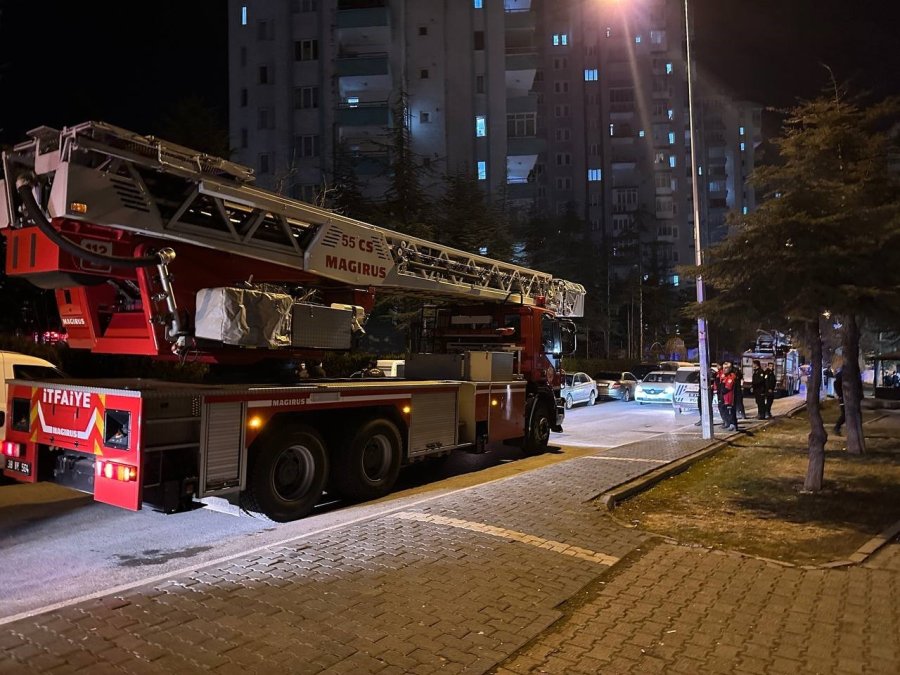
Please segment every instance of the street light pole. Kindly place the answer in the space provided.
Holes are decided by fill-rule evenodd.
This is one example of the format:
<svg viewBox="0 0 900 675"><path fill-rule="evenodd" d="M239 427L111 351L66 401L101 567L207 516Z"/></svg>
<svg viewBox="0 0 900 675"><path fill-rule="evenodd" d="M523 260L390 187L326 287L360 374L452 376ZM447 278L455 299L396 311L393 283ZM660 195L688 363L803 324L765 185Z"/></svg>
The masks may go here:
<svg viewBox="0 0 900 675"><path fill-rule="evenodd" d="M700 173L698 169L693 98L693 71L691 41L691 27L689 7L689 0L684 0L687 81L688 91L689 129L692 178L692 189L694 233L695 264L699 269L702 265L702 256L699 193L699 185ZM713 438L713 431L709 375L709 357L707 347L706 321L702 314L702 304L704 300L704 289L701 269L696 277L696 287L697 301L700 306L700 314L697 319L698 337L698 346L700 354L700 405L702 438L707 439Z"/></svg>

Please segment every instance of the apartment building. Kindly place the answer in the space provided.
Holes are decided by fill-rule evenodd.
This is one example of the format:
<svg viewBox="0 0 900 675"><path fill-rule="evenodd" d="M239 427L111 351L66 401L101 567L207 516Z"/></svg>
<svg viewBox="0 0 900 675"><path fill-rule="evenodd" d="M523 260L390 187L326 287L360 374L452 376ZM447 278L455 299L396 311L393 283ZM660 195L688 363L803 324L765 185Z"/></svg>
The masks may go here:
<svg viewBox="0 0 900 675"><path fill-rule="evenodd" d="M229 0L230 127L235 159L256 169L259 184L308 201L331 180L337 158L352 164L369 196L384 194L390 162L390 132L396 114L404 114L425 187L440 193L442 176L464 171L476 176L491 200L503 200L512 212L526 212L533 207L550 214L574 213L583 219L596 243L620 242L615 254L636 250L667 268L693 260L693 230L682 0L289 0ZM715 89L698 109L698 136L709 140L698 160L708 180L700 185L702 214L711 241L721 236L726 209L754 207L744 182L759 135L759 112Z"/></svg>

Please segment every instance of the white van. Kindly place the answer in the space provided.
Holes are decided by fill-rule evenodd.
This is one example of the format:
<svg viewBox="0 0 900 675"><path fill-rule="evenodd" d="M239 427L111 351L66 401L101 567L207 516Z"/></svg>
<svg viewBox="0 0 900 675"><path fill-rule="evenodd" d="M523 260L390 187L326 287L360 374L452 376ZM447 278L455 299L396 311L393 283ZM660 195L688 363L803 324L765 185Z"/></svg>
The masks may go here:
<svg viewBox="0 0 900 675"><path fill-rule="evenodd" d="M32 356L10 351L0 351L0 373L2 373L2 383L0 383L0 441L5 440L7 409L7 379L56 379L65 377L64 373L50 362L38 357Z"/></svg>
<svg viewBox="0 0 900 675"><path fill-rule="evenodd" d="M700 386L700 367L695 365L678 367L675 376L673 400L673 407L676 414L699 414L698 405ZM717 397L713 388L712 404L713 415L717 414ZM712 388L712 374L709 381Z"/></svg>

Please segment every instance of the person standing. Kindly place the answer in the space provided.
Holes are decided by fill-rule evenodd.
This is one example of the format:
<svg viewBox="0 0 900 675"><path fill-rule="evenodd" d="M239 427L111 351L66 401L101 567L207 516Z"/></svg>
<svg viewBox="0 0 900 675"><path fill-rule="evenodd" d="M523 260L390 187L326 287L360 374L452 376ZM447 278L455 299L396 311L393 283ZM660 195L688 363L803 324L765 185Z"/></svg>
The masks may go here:
<svg viewBox="0 0 900 675"><path fill-rule="evenodd" d="M771 410L775 395L776 381L774 370L774 364L768 363L763 375L764 377L764 419L772 419Z"/></svg>
<svg viewBox="0 0 900 675"><path fill-rule="evenodd" d="M744 407L743 384L743 377L742 368L738 365L733 365L732 370L735 376L734 391L735 421L738 418L746 420L746 413Z"/></svg>
<svg viewBox="0 0 900 675"><path fill-rule="evenodd" d="M720 414L726 429L730 431L737 431L737 419L735 413L735 375L732 369L732 363L725 361L717 379L717 391L719 399Z"/></svg>
<svg viewBox="0 0 900 675"><path fill-rule="evenodd" d="M841 367L835 375L834 387L835 395L839 402L839 415L834 427L834 433L839 435L845 420L845 406L843 388L843 368Z"/></svg>
<svg viewBox="0 0 900 675"><path fill-rule="evenodd" d="M757 419L761 420L765 418L766 407L765 406L765 377L760 360L753 360L753 372L751 386L752 392L754 396L757 408Z"/></svg>

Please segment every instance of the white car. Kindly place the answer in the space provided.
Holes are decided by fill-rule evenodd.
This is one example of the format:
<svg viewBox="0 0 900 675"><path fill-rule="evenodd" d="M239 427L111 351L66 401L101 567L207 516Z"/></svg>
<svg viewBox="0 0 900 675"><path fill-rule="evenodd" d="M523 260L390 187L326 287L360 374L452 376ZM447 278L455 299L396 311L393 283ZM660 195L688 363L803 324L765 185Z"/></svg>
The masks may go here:
<svg viewBox="0 0 900 675"><path fill-rule="evenodd" d="M575 404L582 403L586 403L593 406L597 397L597 386L594 380L584 372L566 373L560 395L565 400L565 409L571 409Z"/></svg>
<svg viewBox="0 0 900 675"><path fill-rule="evenodd" d="M638 383L635 389L635 400L642 405L648 403L661 403L672 404L675 390L675 381L676 373L673 371L655 371L646 375L642 381Z"/></svg>
<svg viewBox="0 0 900 675"><path fill-rule="evenodd" d="M675 390L672 401L673 407L676 414L698 414L698 407L700 384L700 366L679 367L675 374ZM712 391L712 410L715 417L718 413L718 403L714 385L714 377L711 371L709 380L709 384Z"/></svg>

